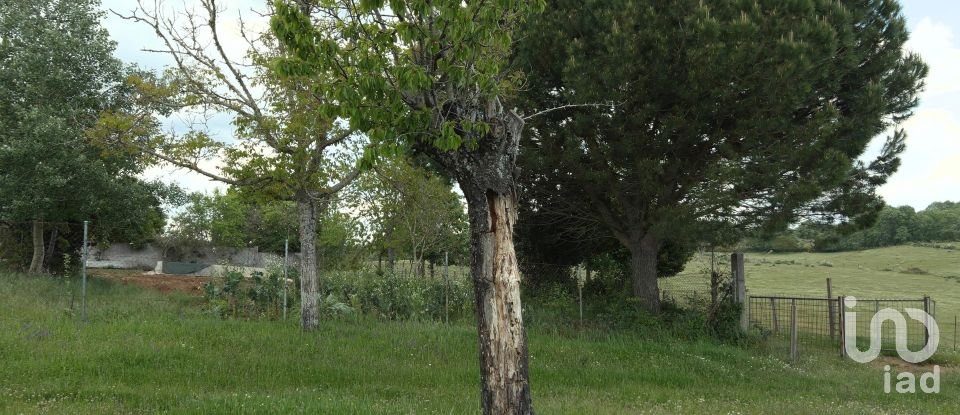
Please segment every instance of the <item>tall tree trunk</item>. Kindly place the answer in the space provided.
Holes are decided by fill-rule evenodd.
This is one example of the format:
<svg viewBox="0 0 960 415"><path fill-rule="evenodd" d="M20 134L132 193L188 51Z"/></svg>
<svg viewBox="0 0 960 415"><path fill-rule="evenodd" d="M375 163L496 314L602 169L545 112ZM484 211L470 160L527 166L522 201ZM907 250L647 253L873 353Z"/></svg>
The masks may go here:
<svg viewBox="0 0 960 415"><path fill-rule="evenodd" d="M521 278L513 242L513 227L517 219L515 175L520 136L524 125L523 119L513 112L503 109L497 98L486 103L486 108L473 113L461 114L462 119L485 119L491 128L485 136L479 138L477 148L466 146L454 151L441 151L429 145L421 148L455 177L463 192L467 203L470 226L471 256L471 275L474 286L480 357L481 385L481 407L485 415L516 414L533 414L528 365L527 339L522 319L520 289ZM477 111L476 107L466 111Z"/></svg>
<svg viewBox="0 0 960 415"><path fill-rule="evenodd" d="M652 313L660 313L660 300L657 277L657 269L659 246L659 241L653 234L649 233L630 245L631 261L631 268L634 296L640 299L642 306Z"/></svg>
<svg viewBox="0 0 960 415"><path fill-rule="evenodd" d="M43 223L37 220L34 220L32 226L32 237L33 253L31 263L29 269L29 273L43 273L43 263L45 250L44 243L44 233L43 235L44 228Z"/></svg>
<svg viewBox="0 0 960 415"><path fill-rule="evenodd" d="M47 270L51 269L52 264L55 253L57 240L58 240L58 229L55 225L51 231L47 249L44 256L44 261L42 267Z"/></svg>
<svg viewBox="0 0 960 415"><path fill-rule="evenodd" d="M316 243L318 206L317 202L305 193L297 197L301 251L300 275L301 283L301 328L305 331L315 330L319 325L319 305L318 301L319 291L319 285L317 272L318 266Z"/></svg>
<svg viewBox="0 0 960 415"><path fill-rule="evenodd" d="M521 313L520 284L521 278L513 243L513 226L516 220L516 204L512 195L487 190L480 200L474 194L469 200L478 200L468 204L471 226L471 270L475 291L476 313L480 346L480 360L482 387L481 401L484 414L528 414L533 412L529 381L527 341Z"/></svg>

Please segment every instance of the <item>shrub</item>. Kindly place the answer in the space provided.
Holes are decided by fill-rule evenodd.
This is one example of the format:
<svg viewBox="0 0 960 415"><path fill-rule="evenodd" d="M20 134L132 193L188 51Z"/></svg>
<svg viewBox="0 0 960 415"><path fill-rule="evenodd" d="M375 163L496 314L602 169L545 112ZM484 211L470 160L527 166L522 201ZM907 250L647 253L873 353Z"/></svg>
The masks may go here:
<svg viewBox="0 0 960 415"><path fill-rule="evenodd" d="M929 272L923 269L916 267L911 267L901 271L901 273L905 274L920 275L925 275L929 274Z"/></svg>
<svg viewBox="0 0 960 415"><path fill-rule="evenodd" d="M266 276L260 272L254 272L248 281L240 270L228 269L221 276L222 281L218 283L214 281L205 283L203 289L207 311L221 318L259 318L278 319L283 315L283 283L282 272L268 272ZM293 301L288 301L288 307Z"/></svg>
<svg viewBox="0 0 960 415"><path fill-rule="evenodd" d="M441 278L434 279L403 276L388 272L380 274L370 271L360 270L347 272L337 271L326 273L321 279L321 290L324 298L341 302L349 305L358 312L386 320L432 320L441 321L449 314L450 319L462 319L472 315L473 309L472 283L462 278L451 278L446 282Z"/></svg>

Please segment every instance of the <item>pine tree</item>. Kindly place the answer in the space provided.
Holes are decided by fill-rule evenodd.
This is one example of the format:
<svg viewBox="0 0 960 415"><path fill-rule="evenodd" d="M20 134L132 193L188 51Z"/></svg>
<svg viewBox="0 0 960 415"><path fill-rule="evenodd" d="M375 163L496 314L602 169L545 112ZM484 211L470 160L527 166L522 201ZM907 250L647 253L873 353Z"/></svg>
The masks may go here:
<svg viewBox="0 0 960 415"><path fill-rule="evenodd" d="M543 14L528 22L515 55L515 63L528 74L524 108L529 113L576 103L609 102L612 108L572 108L547 114L531 122L523 145L524 187L534 210L549 210L568 228L600 226L630 252L633 290L650 311L658 311L657 254L664 241L678 237L714 238L731 229L778 229L802 216L826 216L838 221L867 221L882 205L874 190L896 169L905 134L899 130L887 139L882 155L869 165L858 161L870 140L909 117L927 69L917 56L902 51L908 34L897 1L888 0L858 1L716 1L554 0Z"/></svg>

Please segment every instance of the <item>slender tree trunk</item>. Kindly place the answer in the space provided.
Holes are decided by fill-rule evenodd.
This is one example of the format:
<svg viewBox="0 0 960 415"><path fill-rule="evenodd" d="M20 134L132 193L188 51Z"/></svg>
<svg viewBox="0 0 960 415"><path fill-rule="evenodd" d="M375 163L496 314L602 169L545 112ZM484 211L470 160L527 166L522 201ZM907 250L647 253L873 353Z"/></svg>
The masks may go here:
<svg viewBox="0 0 960 415"><path fill-rule="evenodd" d="M513 228L516 218L516 204L512 195L507 195L488 190L482 199L473 194L468 200L476 201L468 204L471 222L471 270L475 291L476 313L480 346L480 360L482 387L481 401L484 414L529 414L533 412L529 381L527 341L521 313L520 284L521 278L513 242Z"/></svg>
<svg viewBox="0 0 960 415"><path fill-rule="evenodd" d="M318 267L316 244L318 203L307 195L298 195L297 201L299 220L299 227L301 250L300 276L301 280L301 328L305 331L315 330L319 325L319 306L318 302L319 286L317 271Z"/></svg>
<svg viewBox="0 0 960 415"><path fill-rule="evenodd" d="M652 313L660 313L660 300L657 277L657 267L659 247L659 240L653 235L648 233L630 246L631 260L631 268L634 296L640 299L642 306Z"/></svg>
<svg viewBox="0 0 960 415"><path fill-rule="evenodd" d="M45 250L44 243L44 233L43 235L44 228L43 223L37 220L34 220L32 226L32 237L33 253L31 263L29 269L29 273L43 273L43 263Z"/></svg>
<svg viewBox="0 0 960 415"><path fill-rule="evenodd" d="M43 269L51 269L52 264L55 253L57 240L58 240L58 229L55 225L50 233L50 237L45 255L43 266Z"/></svg>
<svg viewBox="0 0 960 415"><path fill-rule="evenodd" d="M396 257L394 248L390 247L387 251L388 251L388 266L391 272L395 272L395 265Z"/></svg>

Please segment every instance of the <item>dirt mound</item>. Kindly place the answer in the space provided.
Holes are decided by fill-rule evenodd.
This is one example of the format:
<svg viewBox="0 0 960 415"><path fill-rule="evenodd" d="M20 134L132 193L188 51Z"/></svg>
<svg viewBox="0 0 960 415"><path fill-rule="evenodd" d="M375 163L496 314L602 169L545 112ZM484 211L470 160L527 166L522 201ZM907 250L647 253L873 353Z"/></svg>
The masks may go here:
<svg viewBox="0 0 960 415"><path fill-rule="evenodd" d="M90 276L92 277L110 280L125 284L130 284L160 291L165 293L176 292L181 292L198 296L202 296L202 284L216 279L211 277L180 276L160 274L150 275L144 275L142 271L130 270L118 270L102 269L100 270L90 270Z"/></svg>

